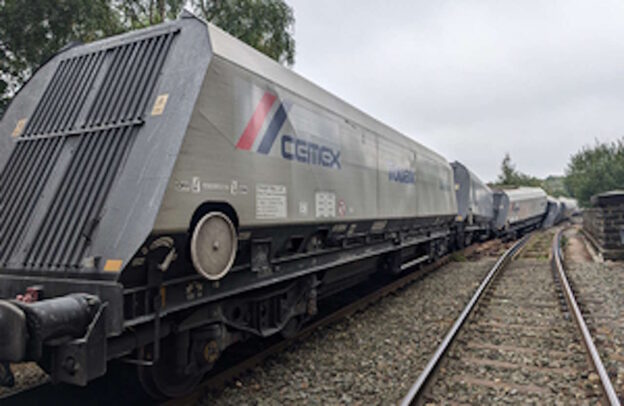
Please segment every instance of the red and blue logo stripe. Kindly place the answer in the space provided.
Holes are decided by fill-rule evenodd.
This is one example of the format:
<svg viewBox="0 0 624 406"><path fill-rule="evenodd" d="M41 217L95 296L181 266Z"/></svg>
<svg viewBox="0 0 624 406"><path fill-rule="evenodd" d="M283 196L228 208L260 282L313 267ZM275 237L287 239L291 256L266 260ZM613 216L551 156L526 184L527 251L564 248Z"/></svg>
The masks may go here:
<svg viewBox="0 0 624 406"><path fill-rule="evenodd" d="M278 99L276 95L266 92L261 99L248 123L240 137L236 145L236 149L251 150L270 112ZM279 101L279 105L274 114L257 148L257 152L265 155L269 153L287 117L287 109L283 103Z"/></svg>
<svg viewBox="0 0 624 406"><path fill-rule="evenodd" d="M251 117L236 144L237 149L256 152L265 155L269 154L287 118L291 103L278 101L278 97L270 92L265 92ZM311 165L316 165L324 167L341 169L340 157L341 149L308 140L298 138L292 135L284 134L281 140L281 155L283 159ZM257 140L262 128L264 128L271 111L275 111L263 134L259 141Z"/></svg>

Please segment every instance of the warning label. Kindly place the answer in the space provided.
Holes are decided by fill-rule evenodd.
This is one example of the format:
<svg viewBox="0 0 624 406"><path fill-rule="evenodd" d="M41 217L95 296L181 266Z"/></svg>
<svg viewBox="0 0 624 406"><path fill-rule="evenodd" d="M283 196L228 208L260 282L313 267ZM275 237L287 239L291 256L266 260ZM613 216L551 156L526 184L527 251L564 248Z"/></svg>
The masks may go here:
<svg viewBox="0 0 624 406"><path fill-rule="evenodd" d="M280 185L257 184L256 187L256 219L270 219L287 218L287 191L286 186Z"/></svg>
<svg viewBox="0 0 624 406"><path fill-rule="evenodd" d="M316 218L331 218L336 217L336 198L334 193L330 192L317 192L315 197L316 209Z"/></svg>

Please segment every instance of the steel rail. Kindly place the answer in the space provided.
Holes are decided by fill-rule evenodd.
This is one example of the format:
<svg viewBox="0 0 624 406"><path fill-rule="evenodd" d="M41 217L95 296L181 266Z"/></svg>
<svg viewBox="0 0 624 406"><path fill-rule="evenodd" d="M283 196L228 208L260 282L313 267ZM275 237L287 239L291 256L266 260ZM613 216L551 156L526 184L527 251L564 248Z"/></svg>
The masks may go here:
<svg viewBox="0 0 624 406"><path fill-rule="evenodd" d="M427 385L430 381L441 361L461 329L483 295L501 269L503 269L528 241L532 234L528 234L518 241L501 256L483 280L475 293L470 300L441 343L436 350L433 356L429 361L425 368L402 401L400 406L408 406L416 403L423 394Z"/></svg>
<svg viewBox="0 0 624 406"><path fill-rule="evenodd" d="M285 339L269 346L269 347L234 366L228 368L214 376L209 377L201 383L189 395L176 399L171 399L162 403L163 406L173 406L193 404L199 402L205 390L221 388L272 355L278 354L286 349L295 342L301 341L310 335L320 327L328 325L364 309L383 298L413 282L420 279L442 267L451 261L451 253L426 266L419 270L409 273L350 303L326 315L306 326L292 338ZM471 255L483 244L474 244L458 252L466 256ZM416 260L407 262L401 266L402 271L423 262L421 257Z"/></svg>
<svg viewBox="0 0 624 406"><path fill-rule="evenodd" d="M576 323L583 336L583 342L590 356L594 368L598 374L604 394L610 405L620 405L619 399L616 393L596 347L579 308L567 278L563 264L560 242L564 229L558 231L553 241L553 263L559 276L563 288L566 301L574 317Z"/></svg>

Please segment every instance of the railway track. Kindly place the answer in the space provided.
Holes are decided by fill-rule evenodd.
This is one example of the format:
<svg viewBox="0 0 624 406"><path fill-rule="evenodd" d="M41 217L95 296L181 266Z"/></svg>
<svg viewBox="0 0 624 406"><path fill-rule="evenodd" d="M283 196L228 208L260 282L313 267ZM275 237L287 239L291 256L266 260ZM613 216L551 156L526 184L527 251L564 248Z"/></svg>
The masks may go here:
<svg viewBox="0 0 624 406"><path fill-rule="evenodd" d="M169 406L195 404L201 400L205 392L211 390L217 390L223 388L227 383L232 382L238 377L256 366L269 357L287 349L290 345L307 337L320 327L328 325L362 310L378 301L450 262L453 254L443 257L438 260L389 283L380 288L363 295L358 299L338 308L333 308L324 315L305 327L293 337L286 339L278 339L271 343L263 350L249 357L244 359L219 373L210 376L195 389L192 393L185 397L177 399L172 399L162 404ZM487 242L483 244L474 244L457 254L467 257L480 250L487 252L492 250L492 246L501 243L497 240ZM409 264L403 264L403 270L409 269Z"/></svg>
<svg viewBox="0 0 624 406"><path fill-rule="evenodd" d="M522 238L503 255L488 274L419 377L403 400L401 405L430 404L502 402L552 404L605 403L613 405L620 405L579 309L567 279L561 258L560 245L561 229L553 237L550 255L546 249L550 233L539 233L529 243L529 237Z"/></svg>
<svg viewBox="0 0 624 406"><path fill-rule="evenodd" d="M447 264L452 260L453 253L411 272L400 278L392 280L379 289L370 288L364 294L361 287L357 293L360 298L353 301L349 298L344 298L326 310L323 315L289 339L273 338L256 343L265 348L259 350L251 345L243 345L243 353L228 360L232 362L231 366L225 367L208 376L193 392L185 397L164 402L168 405L178 405L197 404L207 390L219 389L262 362L267 358L284 350L295 342L303 340L321 326L325 326L359 311ZM83 388L63 384L57 385L47 382L14 394L0 396L0 404L7 405L42 404L42 399L54 399L54 403L65 404L84 404L98 398L98 404L132 403L143 404L150 403L150 399L146 397L138 387L134 375L120 365L115 365L115 371ZM500 248L500 242L495 240L480 244L475 244L456 254L464 257L468 257L477 253L490 254Z"/></svg>
<svg viewBox="0 0 624 406"><path fill-rule="evenodd" d="M565 248L565 265L568 270L571 288L577 298L580 309L594 338L601 357L613 382L620 401L624 401L624 341L624 314L622 310L624 305L621 294L624 284L620 265L603 261L593 252L590 243L577 227L568 229L565 234L567 244Z"/></svg>

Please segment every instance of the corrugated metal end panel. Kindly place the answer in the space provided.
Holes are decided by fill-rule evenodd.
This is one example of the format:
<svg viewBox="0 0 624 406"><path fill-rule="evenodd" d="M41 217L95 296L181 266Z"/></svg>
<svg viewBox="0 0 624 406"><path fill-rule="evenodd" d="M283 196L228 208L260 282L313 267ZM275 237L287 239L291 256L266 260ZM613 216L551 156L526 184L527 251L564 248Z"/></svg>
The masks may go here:
<svg viewBox="0 0 624 406"><path fill-rule="evenodd" d="M0 176L0 266L51 269L79 268L92 233L97 225L104 203L137 133L159 74L177 29L172 29L150 37L62 60L56 70Z"/></svg>

